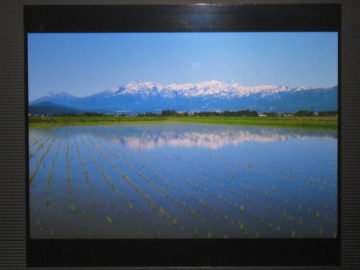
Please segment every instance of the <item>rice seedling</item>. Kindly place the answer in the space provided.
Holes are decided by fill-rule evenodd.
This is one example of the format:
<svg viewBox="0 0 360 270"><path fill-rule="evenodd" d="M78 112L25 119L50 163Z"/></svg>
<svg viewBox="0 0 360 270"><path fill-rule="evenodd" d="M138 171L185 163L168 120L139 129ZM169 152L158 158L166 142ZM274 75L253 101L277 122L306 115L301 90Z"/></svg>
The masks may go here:
<svg viewBox="0 0 360 270"><path fill-rule="evenodd" d="M78 211L78 210L72 203L71 205L70 203L69 208L72 214L73 213L77 213Z"/></svg>
<svg viewBox="0 0 360 270"><path fill-rule="evenodd" d="M45 198L44 202L46 206L47 206L54 201L53 200L51 197L46 199Z"/></svg>
<svg viewBox="0 0 360 270"><path fill-rule="evenodd" d="M106 221L110 224L114 223L113 222L111 218L110 217L106 217Z"/></svg>
<svg viewBox="0 0 360 270"><path fill-rule="evenodd" d="M177 224L177 220L178 219L174 218L170 221L170 225L172 226L176 226Z"/></svg>
<svg viewBox="0 0 360 270"><path fill-rule="evenodd" d="M195 228L195 230L194 228L192 232L194 236L198 236L199 232L199 229Z"/></svg>

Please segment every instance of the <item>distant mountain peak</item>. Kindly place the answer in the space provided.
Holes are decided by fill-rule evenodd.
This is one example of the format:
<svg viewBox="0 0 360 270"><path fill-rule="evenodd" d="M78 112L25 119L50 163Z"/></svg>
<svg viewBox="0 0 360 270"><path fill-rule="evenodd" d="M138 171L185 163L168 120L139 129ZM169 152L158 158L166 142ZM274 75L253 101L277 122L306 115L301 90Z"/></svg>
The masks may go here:
<svg viewBox="0 0 360 270"><path fill-rule="evenodd" d="M44 96L52 97L55 96L60 96L64 97L69 96L67 97L72 97L74 96L65 91L51 91L49 92Z"/></svg>

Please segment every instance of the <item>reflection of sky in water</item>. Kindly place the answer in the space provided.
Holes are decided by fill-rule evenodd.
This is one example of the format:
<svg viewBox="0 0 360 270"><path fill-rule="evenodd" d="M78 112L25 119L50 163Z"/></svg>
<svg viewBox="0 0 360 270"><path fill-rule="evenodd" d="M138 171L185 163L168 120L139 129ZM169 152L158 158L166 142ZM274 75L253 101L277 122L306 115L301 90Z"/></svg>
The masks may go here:
<svg viewBox="0 0 360 270"><path fill-rule="evenodd" d="M296 139L303 140L315 137L330 138L337 139L337 132L332 130L306 130L279 128L233 126L185 124L164 124L160 126L154 125L151 128L146 125L128 126L126 127L118 126L114 129L110 128L96 135L105 138L113 143L123 145L135 149L148 149L165 146L178 147L201 147L213 149L217 149L229 145L239 145L245 142L270 142L281 141L291 139Z"/></svg>
<svg viewBox="0 0 360 270"><path fill-rule="evenodd" d="M336 231L337 201L337 131L264 127L171 123L161 124L142 124L60 127L55 130L38 128L30 131L31 146L37 138L49 138L40 149L41 141L29 149L32 154L39 150L30 161L30 173L38 168L30 192L31 216L31 237L130 238L154 238L160 230L163 238L207 238L210 231L214 237L255 237L258 233L262 237L290 237L296 231L296 237L332 237ZM150 208L148 202L139 192L147 194L158 207L163 207L172 218L166 221ZM190 207L206 219L205 224L190 215L186 207ZM168 225L175 220L187 229L182 233L175 225ZM207 202L210 207L203 207L197 199ZM132 186L124 181L124 176L137 186ZM76 214L69 210L73 205L77 208ZM89 183L97 195L94 199ZM49 153L41 159L49 146ZM50 229L54 231L54 235L48 235ZM242 223L247 229L239 229ZM50 178L52 166L53 170L51 182ZM59 145L59 150L56 157L56 149ZM126 200L132 203L130 208ZM111 224L106 220L111 217ZM164 196L164 191L170 195Z"/></svg>

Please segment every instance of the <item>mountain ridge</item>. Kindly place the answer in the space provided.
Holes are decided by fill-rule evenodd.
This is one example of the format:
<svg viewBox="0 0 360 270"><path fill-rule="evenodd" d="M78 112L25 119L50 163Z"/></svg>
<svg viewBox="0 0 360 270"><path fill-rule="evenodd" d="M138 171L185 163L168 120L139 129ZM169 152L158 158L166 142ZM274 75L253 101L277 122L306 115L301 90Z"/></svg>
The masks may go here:
<svg viewBox="0 0 360 270"><path fill-rule="evenodd" d="M337 86L322 88L300 87L294 88L290 88L286 86L262 85L256 86L244 86L237 84L227 84L214 80L192 84L174 84L164 85L151 82L141 82L137 81L131 82L126 85L112 88L86 97L77 97L65 92L52 92L29 103L32 105L43 102L51 102L61 105L69 106L78 109L83 109L113 113L122 112L134 113L151 112L158 112L164 109L172 109L180 111L191 111L232 110L251 109L260 111L290 112L303 109L307 109L316 111L329 110L337 110Z"/></svg>

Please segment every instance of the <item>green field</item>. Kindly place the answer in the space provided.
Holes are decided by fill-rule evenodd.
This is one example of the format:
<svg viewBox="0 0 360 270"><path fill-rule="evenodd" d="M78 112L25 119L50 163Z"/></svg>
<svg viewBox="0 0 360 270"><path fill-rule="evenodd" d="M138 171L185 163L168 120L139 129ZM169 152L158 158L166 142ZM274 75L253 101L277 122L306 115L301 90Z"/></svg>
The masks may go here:
<svg viewBox="0 0 360 270"><path fill-rule="evenodd" d="M321 117L317 116L313 117L246 117L202 116L192 117L194 116L184 117L175 116L163 117L133 116L46 116L42 117L38 116L29 116L29 122L31 126L36 126L87 125L98 125L119 124L142 123L162 123L166 122L193 123L215 124L236 125L272 126L277 127L315 128L326 129L337 129L338 123L338 117Z"/></svg>

